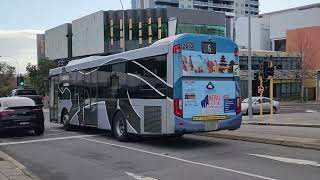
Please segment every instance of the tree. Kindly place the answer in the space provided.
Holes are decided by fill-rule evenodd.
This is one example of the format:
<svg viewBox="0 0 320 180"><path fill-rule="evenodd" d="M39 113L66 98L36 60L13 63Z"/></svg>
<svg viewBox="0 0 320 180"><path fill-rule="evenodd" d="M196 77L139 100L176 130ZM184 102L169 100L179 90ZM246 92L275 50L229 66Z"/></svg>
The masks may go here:
<svg viewBox="0 0 320 180"><path fill-rule="evenodd" d="M287 51L289 52L298 53L301 58L301 62L300 66L301 70L300 76L301 82L301 101L304 101L304 83L305 79L308 79L312 73L309 72L315 69L317 67L313 66L316 64L315 59L316 61L315 56L317 52L313 44L315 38L311 36L310 30L303 28L299 29L289 30L287 33Z"/></svg>
<svg viewBox="0 0 320 180"><path fill-rule="evenodd" d="M312 67L313 62L312 61L315 55L315 51L316 52L313 46L310 38L307 33L301 30L297 30L296 32L296 36L295 40L296 46L297 47L296 51L302 59L301 62L301 77L302 81L301 86L301 101L305 100L304 99L304 80L309 76L309 71L313 69L313 65Z"/></svg>
<svg viewBox="0 0 320 180"><path fill-rule="evenodd" d="M11 66L6 63L4 63L0 62L0 97L2 97L7 96L12 89L14 89L15 85L15 76L14 78L15 67Z"/></svg>
<svg viewBox="0 0 320 180"><path fill-rule="evenodd" d="M28 73L28 80L27 84L31 86L37 90L39 94L43 95L47 95L48 93L48 84L49 70L56 67L55 63L54 61L44 60L39 60L38 65L39 66L31 65L30 63L28 64L26 69Z"/></svg>

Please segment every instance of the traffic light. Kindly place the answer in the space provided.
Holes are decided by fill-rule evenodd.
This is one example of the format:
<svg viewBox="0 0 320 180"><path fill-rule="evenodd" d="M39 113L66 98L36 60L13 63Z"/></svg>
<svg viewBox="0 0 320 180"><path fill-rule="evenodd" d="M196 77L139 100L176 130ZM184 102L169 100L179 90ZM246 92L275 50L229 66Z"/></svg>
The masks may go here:
<svg viewBox="0 0 320 180"><path fill-rule="evenodd" d="M258 71L254 73L254 80L258 80L259 82L260 71Z"/></svg>
<svg viewBox="0 0 320 180"><path fill-rule="evenodd" d="M24 87L25 85L25 80L23 76L18 76L17 79L17 86Z"/></svg>
<svg viewBox="0 0 320 180"><path fill-rule="evenodd" d="M268 79L269 73L269 62L268 61L264 61L263 63L263 67L262 74L264 76L262 76L264 80Z"/></svg>
<svg viewBox="0 0 320 180"><path fill-rule="evenodd" d="M268 69L268 75L270 76L274 76L274 66L270 67Z"/></svg>

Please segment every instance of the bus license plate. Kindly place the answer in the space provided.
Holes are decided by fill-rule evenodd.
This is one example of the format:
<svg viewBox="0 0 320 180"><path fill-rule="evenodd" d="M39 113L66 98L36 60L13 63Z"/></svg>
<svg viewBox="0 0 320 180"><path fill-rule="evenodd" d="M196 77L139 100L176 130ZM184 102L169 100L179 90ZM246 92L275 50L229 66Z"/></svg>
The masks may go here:
<svg viewBox="0 0 320 180"><path fill-rule="evenodd" d="M218 128L218 121L206 121L205 124L205 131L211 131L219 129Z"/></svg>
<svg viewBox="0 0 320 180"><path fill-rule="evenodd" d="M195 121L204 121L219 120L223 120L227 119L227 116L225 115L214 115L212 116L196 116L192 117L192 120Z"/></svg>
<svg viewBox="0 0 320 180"><path fill-rule="evenodd" d="M31 123L27 122L20 122L19 125L29 125Z"/></svg>

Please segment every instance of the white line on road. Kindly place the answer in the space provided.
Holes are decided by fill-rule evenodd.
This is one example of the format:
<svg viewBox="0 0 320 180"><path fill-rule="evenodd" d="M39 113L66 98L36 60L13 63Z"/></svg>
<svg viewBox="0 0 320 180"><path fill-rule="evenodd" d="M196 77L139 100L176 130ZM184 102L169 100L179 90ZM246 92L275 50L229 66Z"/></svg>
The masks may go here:
<svg viewBox="0 0 320 180"><path fill-rule="evenodd" d="M47 134L47 136L52 136L66 134L64 133L55 133L51 134Z"/></svg>
<svg viewBox="0 0 320 180"><path fill-rule="evenodd" d="M313 110L308 109L307 111L306 109L306 113L311 113L318 112Z"/></svg>
<svg viewBox="0 0 320 180"><path fill-rule="evenodd" d="M308 165L320 167L320 164L318 162L306 160L297 159L281 157L265 155L255 154L249 154L249 155L258 157L265 158L278 161L287 163L303 165Z"/></svg>
<svg viewBox="0 0 320 180"><path fill-rule="evenodd" d="M253 177L266 180L278 180L276 179L264 176L262 176L245 172L231 169L213 165L197 162L183 159L172 156L167 155L153 152L139 149L131 147L106 142L94 140L86 138L79 138L81 139L97 143L108 145L121 148L127 149L144 153L154 155L171 159L186 163L193 164L206 167L222 170L239 174L251 177Z"/></svg>
<svg viewBox="0 0 320 180"><path fill-rule="evenodd" d="M89 137L98 136L96 135L77 135L79 136L74 136L60 137L54 138L40 139L32 140L22 141L10 142L6 142L0 143L0 146L12 145L23 144L31 143L40 142L51 141L60 140L69 139L80 138Z"/></svg>
<svg viewBox="0 0 320 180"><path fill-rule="evenodd" d="M134 174L129 172L125 172L127 175L132 177L137 180L159 180L154 178L142 176Z"/></svg>

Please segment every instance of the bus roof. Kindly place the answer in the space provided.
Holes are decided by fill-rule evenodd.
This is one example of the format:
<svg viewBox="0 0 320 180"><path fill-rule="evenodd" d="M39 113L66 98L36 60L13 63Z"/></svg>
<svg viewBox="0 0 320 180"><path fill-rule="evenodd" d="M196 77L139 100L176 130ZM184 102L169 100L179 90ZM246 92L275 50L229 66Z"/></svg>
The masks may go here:
<svg viewBox="0 0 320 180"><path fill-rule="evenodd" d="M150 57L165 54L167 54L169 50L169 46L173 44L176 40L182 37L189 36L209 36L211 35L189 34L181 34L169 37L159 40L155 42L151 45L147 47L132 50L128 51L107 56L93 56L80 59L71 61L65 66L64 67L60 67L53 69L50 70L49 74L50 76L60 74L65 72L69 72L97 67L107 64L112 64L125 61L143 58L146 57ZM216 38L223 38L225 37L213 36Z"/></svg>

